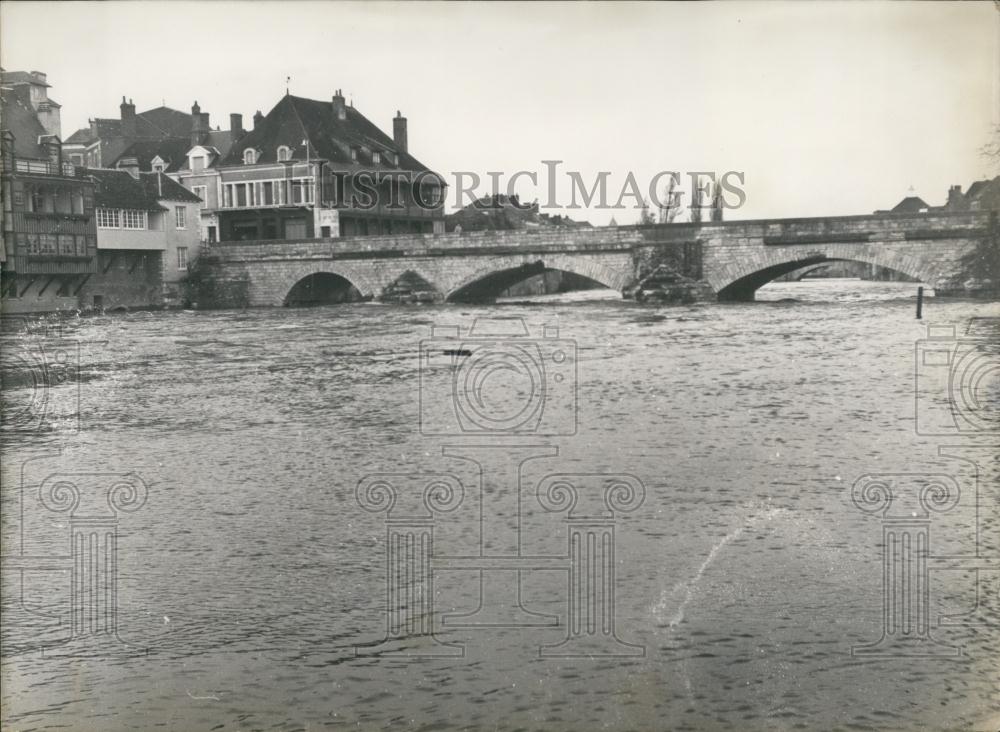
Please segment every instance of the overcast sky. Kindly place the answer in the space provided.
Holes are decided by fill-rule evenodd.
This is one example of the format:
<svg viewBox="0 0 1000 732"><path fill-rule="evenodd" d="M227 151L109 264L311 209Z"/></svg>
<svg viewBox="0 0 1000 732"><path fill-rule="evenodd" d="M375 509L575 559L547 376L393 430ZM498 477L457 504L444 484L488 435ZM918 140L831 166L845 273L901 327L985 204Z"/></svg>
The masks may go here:
<svg viewBox="0 0 1000 732"><path fill-rule="evenodd" d="M0 61L6 70L40 70L48 73L52 97L61 104L64 138L95 116L117 117L122 94L133 98L139 111L164 104L187 112L195 98L215 125L228 126L228 113L241 111L248 126L254 110L269 111L284 93L288 75L292 94L325 100L341 87L357 108L389 134L397 108L409 119L410 152L454 183L454 171L538 171L538 189L523 178L518 191L526 198L546 199L544 160L560 160L559 201L569 203L569 185L561 171L578 170L587 182L606 169L613 203L631 170L643 188L658 171L744 171L747 203L727 218L865 213L895 204L911 187L931 204L943 203L948 185L985 177L992 169L978 151L1000 119L1000 13L994 3L935 3L481 4L270 2L2 3ZM635 221L637 212L591 211L572 213L596 223Z"/></svg>

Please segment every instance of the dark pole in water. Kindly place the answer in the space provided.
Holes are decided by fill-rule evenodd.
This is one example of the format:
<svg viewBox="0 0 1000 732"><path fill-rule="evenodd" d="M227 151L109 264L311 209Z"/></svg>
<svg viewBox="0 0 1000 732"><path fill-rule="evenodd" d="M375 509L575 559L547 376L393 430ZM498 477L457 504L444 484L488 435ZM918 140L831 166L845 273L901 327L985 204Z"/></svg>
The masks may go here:
<svg viewBox="0 0 1000 732"><path fill-rule="evenodd" d="M917 295L916 318L918 320L922 319L923 290L921 285L918 289Z"/></svg>

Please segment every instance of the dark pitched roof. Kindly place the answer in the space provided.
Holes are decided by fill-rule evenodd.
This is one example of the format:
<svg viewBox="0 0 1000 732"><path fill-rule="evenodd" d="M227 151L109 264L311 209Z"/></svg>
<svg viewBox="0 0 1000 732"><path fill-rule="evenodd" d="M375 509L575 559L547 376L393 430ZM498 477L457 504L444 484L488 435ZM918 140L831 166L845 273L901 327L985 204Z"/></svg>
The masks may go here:
<svg viewBox="0 0 1000 732"><path fill-rule="evenodd" d="M115 167L121 158L134 157L138 160L140 171L151 171L153 158L159 157L167 163L166 172L173 172L186 165L186 153L191 147L189 137L174 137L158 140L143 140L135 142L123 150L115 159L110 161L110 167Z"/></svg>
<svg viewBox="0 0 1000 732"><path fill-rule="evenodd" d="M346 107L346 120L337 119L332 101L318 101L286 94L254 129L249 132L235 144L221 162L226 165L242 165L244 150L251 147L259 152L258 163L272 163L277 161L277 148L283 145L291 148L293 158L300 160L319 157L344 166L356 165L367 170L405 170L415 172L430 170L411 155L400 150L391 138L353 107ZM381 152L381 164L372 164L373 152ZM395 153L399 159L399 165L394 165L385 153ZM358 160L354 161L351 155L351 147L358 149ZM308 140L310 147L308 153L302 140Z"/></svg>
<svg viewBox="0 0 1000 732"><path fill-rule="evenodd" d="M101 169L84 169L83 173L95 181L95 206L101 208L113 208L155 211L167 210L157 202L156 196L151 194L147 186L143 181L133 178L131 174L125 171Z"/></svg>
<svg viewBox="0 0 1000 732"><path fill-rule="evenodd" d="M192 123L192 115L163 106L136 114L136 129L138 137L180 137L190 135Z"/></svg>
<svg viewBox="0 0 1000 732"><path fill-rule="evenodd" d="M121 121L117 119L95 118L93 121L93 127L82 128L74 132L66 141L67 144L79 144L88 145L99 139L107 140L112 138L121 137Z"/></svg>
<svg viewBox="0 0 1000 732"><path fill-rule="evenodd" d="M214 148L219 151L220 156L225 157L229 152L233 144L238 139L231 130L215 130L210 132L203 146Z"/></svg>
<svg viewBox="0 0 1000 732"><path fill-rule="evenodd" d="M979 209L992 209L1000 207L1000 175L990 180L978 181L971 186L969 190L965 195L965 199L972 208Z"/></svg>
<svg viewBox="0 0 1000 732"><path fill-rule="evenodd" d="M65 140L65 144L77 144L88 145L93 141L90 128L82 128L76 131Z"/></svg>
<svg viewBox="0 0 1000 732"><path fill-rule="evenodd" d="M897 205L890 210L893 213L917 213L923 210L930 209L929 205L920 198L915 196L908 196L900 201Z"/></svg>
<svg viewBox="0 0 1000 732"><path fill-rule="evenodd" d="M970 199L980 192L983 187L987 185L991 181L987 180L980 180L972 183L969 188L966 192L965 195L967 199Z"/></svg>
<svg viewBox="0 0 1000 732"><path fill-rule="evenodd" d="M47 133L39 121L33 108L27 104L16 94L3 90L0 94L0 129L11 131L14 137L14 154L19 157L41 159L47 158L45 152L39 147L38 140Z"/></svg>
<svg viewBox="0 0 1000 732"><path fill-rule="evenodd" d="M169 177L161 173L140 173L140 180L145 189L147 194L157 200L199 203L202 199Z"/></svg>
<svg viewBox="0 0 1000 732"><path fill-rule="evenodd" d="M136 114L136 138L140 140L158 140L166 138L190 138L192 115L162 106ZM95 118L93 121L96 128L96 133L90 128L82 128L76 131L65 141L69 144L80 144L87 145L98 139L106 140L122 136L121 119Z"/></svg>
<svg viewBox="0 0 1000 732"><path fill-rule="evenodd" d="M51 87L46 83L42 82L34 76L31 72L17 71L3 71L0 75L0 83L7 85L30 83L47 87Z"/></svg>

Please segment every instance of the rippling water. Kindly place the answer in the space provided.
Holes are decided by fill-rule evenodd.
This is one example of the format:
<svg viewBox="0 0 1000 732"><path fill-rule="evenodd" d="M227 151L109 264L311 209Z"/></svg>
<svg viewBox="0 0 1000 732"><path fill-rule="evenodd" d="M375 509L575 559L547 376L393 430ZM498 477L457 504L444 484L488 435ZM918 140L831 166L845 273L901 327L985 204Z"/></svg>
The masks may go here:
<svg viewBox="0 0 1000 732"><path fill-rule="evenodd" d="M79 344L79 377L50 384L40 430L5 434L3 454L4 555L68 553L67 515L44 512L27 489L21 522L19 495L40 473L136 472L148 485L148 502L119 521L119 636L148 655L70 659L44 657L36 647L67 637L66 571L25 573L23 611L17 573L5 566L2 707L3 729L453 729L960 729L984 725L1000 711L1000 600L985 596L986 624L935 628L935 638L963 650L962 658L852 658L851 647L881 636L882 523L853 506L849 488L866 473L945 473L964 485L959 505L932 525L935 553L963 556L976 548L1000 558L996 444L986 437L977 516L972 464L938 454L938 446L965 440L921 437L914 430L914 345L929 324L954 324L960 334L1000 312L994 303L928 299L923 322L914 320L914 285L833 281L768 285L758 303L657 308L607 300L486 307L399 308L367 304L300 310L156 313L84 318L3 338L7 356L74 358ZM536 649L564 638L565 627L450 630L441 637L468 645L465 658L402 660L376 655L385 632L385 515L363 512L354 498L357 481L370 473L452 472L467 486L465 503L436 523L437 551L453 554L475 551L479 533L473 465L441 454L446 440L420 435L418 352L433 326L519 318L536 334L548 323L577 344L578 433L550 440L560 454L525 464L521 542L526 554L557 555L567 550L563 518L538 510L532 487L546 472L631 473L647 486L644 505L617 520L617 633L622 640L645 647L645 657L542 659ZM932 572L934 616L969 612L976 604L970 571ZM565 616L565 573L524 572L522 601L529 610ZM435 606L449 612L471 612L479 601L474 573L440 572ZM31 380L8 379L5 408L30 418ZM1000 575L983 571L983 586L996 594Z"/></svg>

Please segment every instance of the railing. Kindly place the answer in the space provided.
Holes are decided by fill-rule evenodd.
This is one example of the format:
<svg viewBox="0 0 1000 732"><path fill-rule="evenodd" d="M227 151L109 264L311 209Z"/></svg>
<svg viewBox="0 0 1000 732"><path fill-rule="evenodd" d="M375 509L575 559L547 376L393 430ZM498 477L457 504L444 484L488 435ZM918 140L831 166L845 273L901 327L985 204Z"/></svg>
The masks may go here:
<svg viewBox="0 0 1000 732"><path fill-rule="evenodd" d="M71 177L76 177L77 173L76 168L72 163L55 164L47 161L33 160L14 160L14 172L22 173L48 175Z"/></svg>

